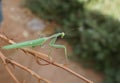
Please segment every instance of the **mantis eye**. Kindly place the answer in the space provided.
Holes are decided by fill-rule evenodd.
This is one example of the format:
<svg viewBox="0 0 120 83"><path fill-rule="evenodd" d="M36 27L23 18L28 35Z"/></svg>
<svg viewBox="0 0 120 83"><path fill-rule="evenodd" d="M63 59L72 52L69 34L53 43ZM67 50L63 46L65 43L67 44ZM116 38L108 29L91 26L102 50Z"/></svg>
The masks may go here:
<svg viewBox="0 0 120 83"><path fill-rule="evenodd" d="M61 38L62 38L66 35L65 34L63 31L61 34Z"/></svg>

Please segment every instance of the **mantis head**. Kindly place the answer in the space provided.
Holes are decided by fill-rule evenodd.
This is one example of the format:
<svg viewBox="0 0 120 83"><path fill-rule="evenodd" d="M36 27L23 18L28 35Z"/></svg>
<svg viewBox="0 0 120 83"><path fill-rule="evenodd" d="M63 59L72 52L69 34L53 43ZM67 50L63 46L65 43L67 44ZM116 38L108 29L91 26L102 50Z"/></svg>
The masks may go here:
<svg viewBox="0 0 120 83"><path fill-rule="evenodd" d="M63 31L61 34L61 38L62 38L66 35L65 34Z"/></svg>

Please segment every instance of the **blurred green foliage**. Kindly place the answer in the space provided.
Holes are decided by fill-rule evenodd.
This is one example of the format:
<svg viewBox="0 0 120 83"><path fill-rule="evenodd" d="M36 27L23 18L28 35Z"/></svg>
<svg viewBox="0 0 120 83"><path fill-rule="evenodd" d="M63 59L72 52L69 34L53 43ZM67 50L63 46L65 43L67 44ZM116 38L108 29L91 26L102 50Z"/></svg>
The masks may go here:
<svg viewBox="0 0 120 83"><path fill-rule="evenodd" d="M86 3L86 8L90 10L97 10L101 12L105 15L108 15L114 17L115 19L119 19L120 21L120 0L92 0L88 3Z"/></svg>
<svg viewBox="0 0 120 83"><path fill-rule="evenodd" d="M102 71L105 75L105 83L120 83L120 39L120 23L116 20L108 16L106 16L99 13L101 12L95 11L90 11L85 8L85 5L91 2L92 0L91 1L87 0L26 0L26 7L30 8L33 12L44 19L51 21L54 21L59 24L62 28L59 28L58 31L63 31L67 34L66 39L72 45L74 53L75 56L76 54L80 61L89 66L93 67L97 70Z"/></svg>

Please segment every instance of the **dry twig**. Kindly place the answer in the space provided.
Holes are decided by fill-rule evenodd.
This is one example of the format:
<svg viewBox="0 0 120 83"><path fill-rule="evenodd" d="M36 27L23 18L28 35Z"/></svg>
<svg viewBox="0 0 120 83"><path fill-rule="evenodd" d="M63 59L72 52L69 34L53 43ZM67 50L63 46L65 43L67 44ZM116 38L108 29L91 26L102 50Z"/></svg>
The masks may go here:
<svg viewBox="0 0 120 83"><path fill-rule="evenodd" d="M8 66L7 61L6 63L7 58L0 52L0 57L3 63L5 68L10 75L16 83L20 83L16 77L14 75Z"/></svg>
<svg viewBox="0 0 120 83"><path fill-rule="evenodd" d="M12 60L8 59L6 59L8 63L12 64L26 71L39 80L42 80L46 82L47 83L51 83L49 81L39 76L39 75L28 68Z"/></svg>
<svg viewBox="0 0 120 83"><path fill-rule="evenodd" d="M77 73L68 68L61 64L59 64L50 60L48 56L48 55L35 51L31 49L23 48L21 48L19 49L26 53L28 53L34 56L35 57L37 57L44 61L48 62L46 63L50 63L50 64L63 69L68 72L81 79L88 83L94 83L83 76L81 75L80 75ZM4 35L0 35L0 38L4 39L5 41L9 43L14 44L15 42L9 39L5 36Z"/></svg>
<svg viewBox="0 0 120 83"><path fill-rule="evenodd" d="M0 58L2 59L3 63L4 64L6 69L11 76L14 80L16 83L20 83L17 79L13 74L8 66L8 64L14 65L26 71L36 78L38 79L38 81L42 80L47 83L51 83L51 82L39 76L38 74L24 66L14 61L7 58L0 52ZM39 81L38 83L40 83Z"/></svg>

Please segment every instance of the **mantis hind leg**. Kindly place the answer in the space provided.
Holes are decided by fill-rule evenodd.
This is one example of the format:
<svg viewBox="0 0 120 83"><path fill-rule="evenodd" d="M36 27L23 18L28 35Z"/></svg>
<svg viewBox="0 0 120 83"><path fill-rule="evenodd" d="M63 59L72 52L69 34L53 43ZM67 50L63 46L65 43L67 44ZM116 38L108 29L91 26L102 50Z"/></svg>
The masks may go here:
<svg viewBox="0 0 120 83"><path fill-rule="evenodd" d="M49 45L56 48L63 48L65 52L65 56L67 60L67 51L65 46L64 45L60 45L56 44L55 43L57 39L58 38L53 38L50 43Z"/></svg>

